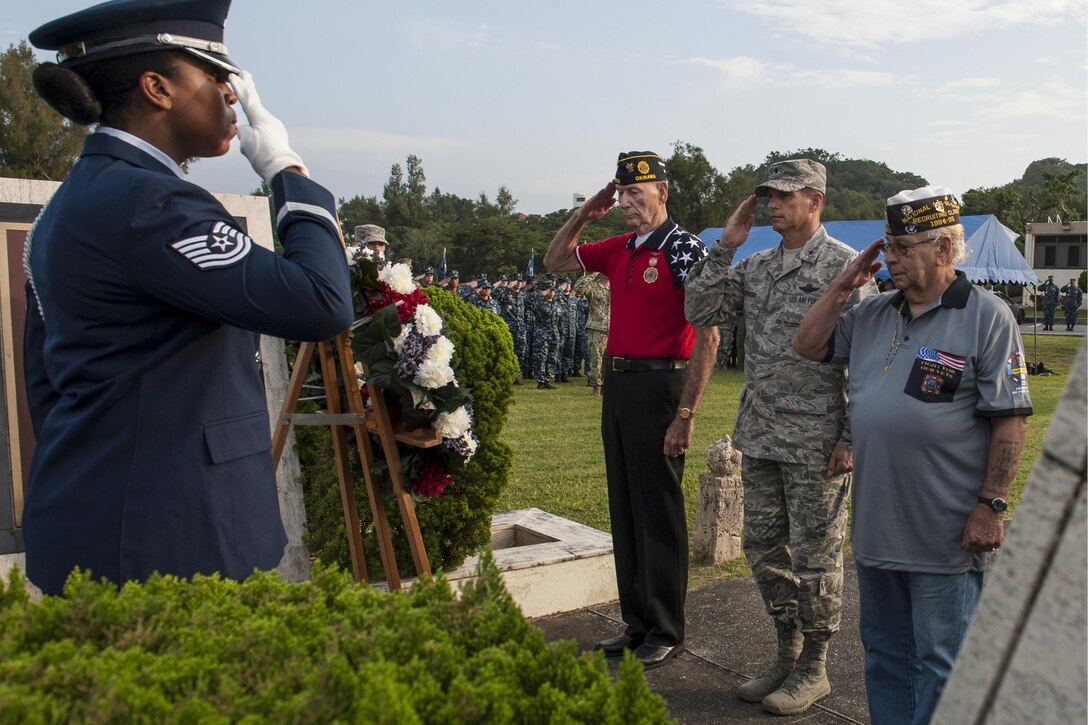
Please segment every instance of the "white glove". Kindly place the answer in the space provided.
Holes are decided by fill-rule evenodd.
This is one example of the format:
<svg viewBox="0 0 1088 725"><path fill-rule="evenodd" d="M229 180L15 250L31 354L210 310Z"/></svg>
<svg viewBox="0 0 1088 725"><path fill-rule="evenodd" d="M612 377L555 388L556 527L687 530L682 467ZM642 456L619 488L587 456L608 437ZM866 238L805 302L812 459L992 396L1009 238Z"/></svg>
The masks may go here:
<svg viewBox="0 0 1088 725"><path fill-rule="evenodd" d="M290 148L286 129L282 122L267 111L261 103L251 75L248 71L242 71L241 75L234 74L230 75L230 84L250 125L238 125L238 135L242 153L249 161L254 169L268 185L276 174L289 167L297 167L308 177L308 171L300 156Z"/></svg>

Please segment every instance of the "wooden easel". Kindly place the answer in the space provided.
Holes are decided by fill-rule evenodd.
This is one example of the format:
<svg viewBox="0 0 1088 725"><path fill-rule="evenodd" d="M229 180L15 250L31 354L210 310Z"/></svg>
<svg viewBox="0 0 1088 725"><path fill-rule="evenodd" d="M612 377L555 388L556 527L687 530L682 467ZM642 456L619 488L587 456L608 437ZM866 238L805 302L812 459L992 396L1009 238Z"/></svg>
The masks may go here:
<svg viewBox="0 0 1088 725"><path fill-rule="evenodd" d="M355 581L368 580L349 461L347 430L353 430L359 454L381 557L389 589L398 591L401 587L386 514L382 486L371 471L375 460L370 434L375 433L381 442L417 575L424 578L432 576L397 446L399 441L422 449L441 444L441 436L431 428L411 432L394 430L382 391L368 384L373 411L366 411L359 388L350 343L350 332L343 332L330 342L301 342L274 434L272 451L274 466L278 466L291 425L326 425L330 430L349 548ZM315 346L319 354L319 367L325 391L326 412L311 414L296 413L297 407ZM345 413L337 377L337 369L344 384L347 408Z"/></svg>

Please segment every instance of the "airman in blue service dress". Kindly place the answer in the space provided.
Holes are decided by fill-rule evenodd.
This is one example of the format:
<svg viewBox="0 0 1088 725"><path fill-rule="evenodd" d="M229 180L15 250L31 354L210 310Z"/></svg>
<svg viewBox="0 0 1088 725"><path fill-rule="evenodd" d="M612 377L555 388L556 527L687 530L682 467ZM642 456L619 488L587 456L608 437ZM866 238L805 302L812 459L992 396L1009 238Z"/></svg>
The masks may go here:
<svg viewBox="0 0 1088 725"><path fill-rule="evenodd" d="M305 167L283 139L280 164L250 147L249 159L270 184L283 257L258 246L212 194L187 181L172 158L143 139L114 128L103 127L89 136L74 170L47 205L28 238L25 261L30 275L25 343L27 391L38 446L32 461L24 517L28 577L48 594L60 593L73 566L117 583L145 579L155 571L183 576L215 573L237 580L279 563L285 543L270 452L270 425L258 354L259 333L301 340L328 340L351 325L352 308L347 269L337 227L334 196L306 176L281 169ZM46 25L30 37L40 47L55 48L80 39L92 55L95 27L110 27L112 41L171 31L175 22L186 22L186 40L208 39L207 26L222 28L229 1L136 3L125 1L104 4ZM245 73L248 93L236 90L252 126L263 133L266 151L276 131L257 123L270 121ZM138 17L142 23L125 35L125 22Z"/></svg>

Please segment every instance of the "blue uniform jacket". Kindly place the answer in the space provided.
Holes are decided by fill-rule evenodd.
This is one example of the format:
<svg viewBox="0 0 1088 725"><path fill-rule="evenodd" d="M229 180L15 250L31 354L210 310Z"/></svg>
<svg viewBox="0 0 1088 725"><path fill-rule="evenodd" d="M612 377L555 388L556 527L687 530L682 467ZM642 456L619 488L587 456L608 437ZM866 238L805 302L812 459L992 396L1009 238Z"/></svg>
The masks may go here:
<svg viewBox="0 0 1088 725"><path fill-rule="evenodd" d="M319 185L297 174L281 173L272 180L277 232L285 250L282 256L257 246L210 193L180 177L150 155L123 140L99 133L88 136L80 159L47 206L34 231L29 263L31 278L24 345L27 390L37 444L31 467L23 520L27 574L45 593L59 593L73 566L117 582L145 579L154 571L182 576L216 572L236 580L279 563L285 543L270 452L269 420L258 355L258 333L303 340L326 340L347 329L353 319L349 277L336 226L333 196Z"/></svg>

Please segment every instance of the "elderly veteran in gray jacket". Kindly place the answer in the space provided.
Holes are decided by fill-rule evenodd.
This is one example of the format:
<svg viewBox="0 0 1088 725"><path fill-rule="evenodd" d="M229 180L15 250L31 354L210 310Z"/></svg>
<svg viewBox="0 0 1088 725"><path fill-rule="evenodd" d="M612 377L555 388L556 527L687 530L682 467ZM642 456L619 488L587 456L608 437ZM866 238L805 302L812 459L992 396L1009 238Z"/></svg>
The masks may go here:
<svg viewBox="0 0 1088 725"><path fill-rule="evenodd" d="M722 326L722 339L728 340L741 312L748 330L745 340L745 384L733 434L733 445L743 453L744 519L743 547L778 636L777 657L765 672L739 687L738 696L776 714L798 714L831 692L824 665L829 641L840 625L842 600L842 545L845 535L851 459L846 421L846 383L843 365L827 366L806 360L792 350L792 338L803 316L857 252L829 236L820 221L826 185L825 166L808 158L773 163L766 179L729 219L721 238L687 278L686 317L696 327ZM758 199L766 199L772 227L783 239L775 249L758 252L730 267L736 250L744 243L753 224ZM871 282L852 295L852 303L877 291Z"/></svg>

